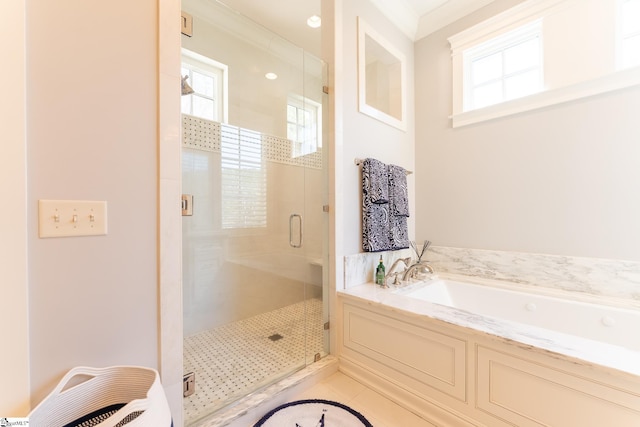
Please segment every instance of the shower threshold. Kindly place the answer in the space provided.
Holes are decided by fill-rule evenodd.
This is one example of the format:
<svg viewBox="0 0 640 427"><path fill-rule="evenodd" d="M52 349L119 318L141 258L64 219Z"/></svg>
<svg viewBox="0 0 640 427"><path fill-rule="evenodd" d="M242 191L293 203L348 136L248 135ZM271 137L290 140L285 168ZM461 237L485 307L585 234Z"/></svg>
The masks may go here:
<svg viewBox="0 0 640 427"><path fill-rule="evenodd" d="M186 424L190 427L243 427L252 426L265 413L277 406L287 402L307 389L333 374L338 370L338 360L335 356L327 355L319 361L291 374L275 383L248 395L236 402L193 424Z"/></svg>

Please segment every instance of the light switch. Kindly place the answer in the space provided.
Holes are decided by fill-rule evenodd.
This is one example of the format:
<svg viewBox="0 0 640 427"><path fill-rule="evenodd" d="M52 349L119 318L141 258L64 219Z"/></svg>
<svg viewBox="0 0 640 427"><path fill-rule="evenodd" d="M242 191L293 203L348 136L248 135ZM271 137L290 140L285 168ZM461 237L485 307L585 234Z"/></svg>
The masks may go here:
<svg viewBox="0 0 640 427"><path fill-rule="evenodd" d="M107 235L107 201L48 200L39 200L39 238L79 236Z"/></svg>

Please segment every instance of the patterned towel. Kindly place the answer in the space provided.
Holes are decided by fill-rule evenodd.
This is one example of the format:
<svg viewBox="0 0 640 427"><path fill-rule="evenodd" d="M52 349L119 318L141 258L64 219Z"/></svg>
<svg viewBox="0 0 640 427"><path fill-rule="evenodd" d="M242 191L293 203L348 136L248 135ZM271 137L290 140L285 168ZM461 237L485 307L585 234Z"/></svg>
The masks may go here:
<svg viewBox="0 0 640 427"><path fill-rule="evenodd" d="M363 189L367 194L371 202L377 204L389 203L389 182L387 166L386 164L378 160L371 158L366 158L363 162L362 170L363 176Z"/></svg>
<svg viewBox="0 0 640 427"><path fill-rule="evenodd" d="M393 165L389 165L389 191L390 201L389 205L390 217L390 225L389 236L391 249L401 249L409 247L409 243L407 219L409 216L409 209L406 173L405 169L399 166Z"/></svg>
<svg viewBox="0 0 640 427"><path fill-rule="evenodd" d="M363 218L362 241L363 250L367 252L374 252L388 250L392 249L393 245L391 241L392 234L390 234L391 224L390 225L389 204L376 204L368 202L363 202Z"/></svg>
<svg viewBox="0 0 640 427"><path fill-rule="evenodd" d="M389 165L389 198L391 209L391 214L397 216L409 217L409 209L406 173L405 169L399 166L393 165Z"/></svg>
<svg viewBox="0 0 640 427"><path fill-rule="evenodd" d="M388 201L388 178L387 165L375 159L369 158L364 160L362 170L362 189L363 193L362 202L362 242L363 250L369 252L388 250L391 248L390 236L389 232L390 226L389 206Z"/></svg>
<svg viewBox="0 0 640 427"><path fill-rule="evenodd" d="M364 251L371 252L409 248L409 243L407 221L409 215L406 173L403 168L393 165L389 166L375 159L368 158L363 162L362 175L362 188L363 192L362 205L362 246ZM388 204L383 200L389 200Z"/></svg>
<svg viewBox="0 0 640 427"><path fill-rule="evenodd" d="M389 222L390 224L389 231L390 249L395 250L409 248L410 244L408 235L408 231L407 216L397 216L391 215Z"/></svg>

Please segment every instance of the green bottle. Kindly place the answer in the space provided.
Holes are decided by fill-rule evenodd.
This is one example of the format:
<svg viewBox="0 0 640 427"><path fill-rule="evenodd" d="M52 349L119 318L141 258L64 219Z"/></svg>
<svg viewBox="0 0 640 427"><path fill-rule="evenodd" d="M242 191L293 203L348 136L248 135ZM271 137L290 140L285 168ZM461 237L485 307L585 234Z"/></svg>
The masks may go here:
<svg viewBox="0 0 640 427"><path fill-rule="evenodd" d="M382 256L380 256L379 264L378 265L376 269L376 279L375 277L376 284L384 286L385 278L385 265L384 267Z"/></svg>

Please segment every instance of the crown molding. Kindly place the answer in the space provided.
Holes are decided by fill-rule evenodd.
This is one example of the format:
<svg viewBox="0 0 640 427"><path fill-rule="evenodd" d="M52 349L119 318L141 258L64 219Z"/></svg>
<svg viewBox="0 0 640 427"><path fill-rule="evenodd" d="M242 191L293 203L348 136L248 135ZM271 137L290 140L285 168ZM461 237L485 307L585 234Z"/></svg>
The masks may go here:
<svg viewBox="0 0 640 427"><path fill-rule="evenodd" d="M438 6L425 13L421 16L404 0L370 0L373 5L380 11L399 29L412 41L416 41L491 3L496 0L450 0L438 3Z"/></svg>
<svg viewBox="0 0 640 427"><path fill-rule="evenodd" d="M451 0L446 2L439 7L423 15L419 20L418 26L414 40L418 40L427 36L437 31L475 11L491 3L496 0Z"/></svg>
<svg viewBox="0 0 640 427"><path fill-rule="evenodd" d="M403 0L370 0L373 5L381 12L399 29L411 40L415 42L419 18L410 5Z"/></svg>

